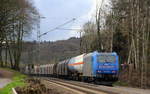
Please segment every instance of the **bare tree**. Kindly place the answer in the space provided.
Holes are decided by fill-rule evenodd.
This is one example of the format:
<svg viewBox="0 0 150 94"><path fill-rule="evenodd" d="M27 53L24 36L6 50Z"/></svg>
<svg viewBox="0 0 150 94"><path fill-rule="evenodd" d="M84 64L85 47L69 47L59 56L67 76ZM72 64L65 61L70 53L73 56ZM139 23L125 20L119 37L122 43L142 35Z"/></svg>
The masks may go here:
<svg viewBox="0 0 150 94"><path fill-rule="evenodd" d="M4 0L2 0L0 3L1 7L2 5L0 12L0 18L2 22L0 24L1 35L0 37L1 41L0 43L1 45L0 50L3 50L2 49L2 45L3 41L5 43L5 47L7 47L7 49L6 53L9 52L10 63L11 67L18 70L19 68L20 59L22 50L22 47L23 37L31 31L34 25L34 24L38 18L37 18L34 16L39 15L35 8L33 7L32 3L27 0L7 0L7 2ZM1 62L3 62L1 58L0 60ZM1 51L0 52L1 55Z"/></svg>

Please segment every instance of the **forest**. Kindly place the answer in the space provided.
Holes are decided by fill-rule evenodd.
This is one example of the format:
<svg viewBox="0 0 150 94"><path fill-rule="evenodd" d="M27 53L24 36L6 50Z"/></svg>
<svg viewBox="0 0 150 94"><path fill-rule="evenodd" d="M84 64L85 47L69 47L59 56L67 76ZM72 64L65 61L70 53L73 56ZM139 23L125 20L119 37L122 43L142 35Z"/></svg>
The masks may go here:
<svg viewBox="0 0 150 94"><path fill-rule="evenodd" d="M150 86L150 84L148 80L150 77L150 59L149 61L150 55L150 1L148 0L111 0L110 4L108 5L101 4L97 7L95 21L90 21L85 24L84 25L81 31L82 33L82 37L80 47L81 45L81 50L80 48L81 53L86 53L91 52L97 50L101 52L117 52L120 58L120 64L126 66L126 68L122 68L121 70L120 77L123 81L133 85L136 86L144 88L147 86ZM111 9L108 11L106 10Z"/></svg>

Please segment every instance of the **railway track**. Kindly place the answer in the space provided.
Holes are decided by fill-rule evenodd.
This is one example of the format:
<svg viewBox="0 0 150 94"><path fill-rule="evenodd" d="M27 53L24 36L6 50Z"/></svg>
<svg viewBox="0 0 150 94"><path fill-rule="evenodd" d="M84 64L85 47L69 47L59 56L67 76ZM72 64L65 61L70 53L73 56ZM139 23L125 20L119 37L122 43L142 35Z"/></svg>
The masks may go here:
<svg viewBox="0 0 150 94"><path fill-rule="evenodd" d="M77 94L117 94L115 93L101 90L97 88L96 87L96 86L91 84L87 84L83 83L85 84L80 83L73 81L75 82L63 80L55 78L41 78L47 81L52 84L54 84L59 86L70 90L76 93Z"/></svg>

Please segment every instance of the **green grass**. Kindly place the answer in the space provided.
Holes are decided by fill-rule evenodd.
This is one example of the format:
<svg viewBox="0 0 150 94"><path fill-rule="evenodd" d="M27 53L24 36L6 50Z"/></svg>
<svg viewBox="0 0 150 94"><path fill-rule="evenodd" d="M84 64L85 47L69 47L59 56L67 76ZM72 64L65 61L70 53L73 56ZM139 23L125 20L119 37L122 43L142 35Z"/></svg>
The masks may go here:
<svg viewBox="0 0 150 94"><path fill-rule="evenodd" d="M7 69L5 70L8 70L14 73L14 75L12 79L12 82L5 86L4 88L0 89L0 94L12 94L12 88L20 86L25 86L26 85L24 81L24 80L26 77L27 76L13 70Z"/></svg>
<svg viewBox="0 0 150 94"><path fill-rule="evenodd" d="M114 83L113 86L129 86L128 83L120 81L118 81Z"/></svg>

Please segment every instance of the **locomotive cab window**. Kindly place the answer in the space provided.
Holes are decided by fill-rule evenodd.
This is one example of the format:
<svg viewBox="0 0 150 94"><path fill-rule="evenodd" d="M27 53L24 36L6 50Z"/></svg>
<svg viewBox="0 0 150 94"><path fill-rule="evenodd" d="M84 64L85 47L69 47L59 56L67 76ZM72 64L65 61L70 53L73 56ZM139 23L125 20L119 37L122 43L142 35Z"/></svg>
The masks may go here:
<svg viewBox="0 0 150 94"><path fill-rule="evenodd" d="M110 55L102 55L98 56L98 62L101 63L115 63L116 61L116 56Z"/></svg>

